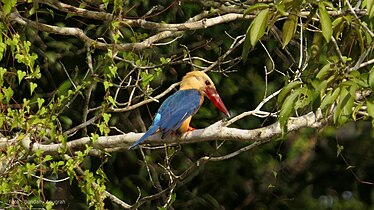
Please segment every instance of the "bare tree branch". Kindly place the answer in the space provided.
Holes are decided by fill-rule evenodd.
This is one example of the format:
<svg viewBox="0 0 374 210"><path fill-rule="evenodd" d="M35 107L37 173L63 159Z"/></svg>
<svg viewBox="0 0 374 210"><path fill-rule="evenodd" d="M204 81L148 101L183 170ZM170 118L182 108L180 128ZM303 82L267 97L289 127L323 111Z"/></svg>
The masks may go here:
<svg viewBox="0 0 374 210"><path fill-rule="evenodd" d="M170 144L168 145L185 144L212 141L230 141L249 142L267 140L267 139L281 135L281 130L279 122L274 123L268 126L250 130L226 127L226 121L219 121L204 129L200 129L189 132L183 135L179 138L176 136L171 136L165 139L161 139L161 135L158 133L148 138L145 142L151 145ZM133 143L141 137L144 133L128 133L122 135L102 136L93 142L90 137L85 137L67 142L66 145L67 150L72 152L86 149L85 145L90 145L97 149L109 150L113 152L127 148ZM325 123L320 112L315 113L311 112L307 114L299 117L290 118L288 122L288 131L294 131L304 127L319 128ZM35 152L38 149L43 150L45 154L58 155L58 149L64 147L62 143L56 144L43 145L37 142L32 142L29 136L25 136L21 141L23 146L31 151ZM11 144L18 139L7 140L6 138L0 138L0 148L4 149L10 144Z"/></svg>

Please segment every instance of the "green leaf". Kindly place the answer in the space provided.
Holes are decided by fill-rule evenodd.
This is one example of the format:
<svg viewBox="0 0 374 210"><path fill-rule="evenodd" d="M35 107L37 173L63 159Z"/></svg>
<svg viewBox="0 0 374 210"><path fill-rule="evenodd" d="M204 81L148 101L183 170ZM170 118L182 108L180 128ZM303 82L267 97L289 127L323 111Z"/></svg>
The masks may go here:
<svg viewBox="0 0 374 210"><path fill-rule="evenodd" d="M109 65L109 70L111 74L110 78L111 77L115 77L116 73L117 73L117 68L118 70L117 66L111 65L110 67Z"/></svg>
<svg viewBox="0 0 374 210"><path fill-rule="evenodd" d="M104 81L103 83L104 87L104 90L108 90L108 88L113 86L113 84L112 83L108 81Z"/></svg>
<svg viewBox="0 0 374 210"><path fill-rule="evenodd" d="M361 102L358 104L357 105L354 109L352 113L352 117L354 121L357 121L357 115L360 113L358 113L364 104L364 102Z"/></svg>
<svg viewBox="0 0 374 210"><path fill-rule="evenodd" d="M339 87L335 89L331 95L331 91L326 95L324 99L323 99L321 104L320 107L322 110L328 105L329 105L333 104L338 96L339 96L340 92L340 87Z"/></svg>
<svg viewBox="0 0 374 210"><path fill-rule="evenodd" d="M117 105L113 97L112 96L108 96L107 100L108 98L108 101L113 105L111 106L117 107Z"/></svg>
<svg viewBox="0 0 374 210"><path fill-rule="evenodd" d="M370 71L369 73L368 82L369 85L372 90L374 90L374 66L373 66Z"/></svg>
<svg viewBox="0 0 374 210"><path fill-rule="evenodd" d="M29 86L30 84L30 94L31 96L37 86L37 84L32 82L30 82Z"/></svg>
<svg viewBox="0 0 374 210"><path fill-rule="evenodd" d="M282 89L279 94L278 96L278 100L277 101L278 105L282 103L284 99L288 94L291 90L301 85L303 83L300 81L294 81L290 83L283 88Z"/></svg>
<svg viewBox="0 0 374 210"><path fill-rule="evenodd" d="M282 29L283 39L283 46L281 47L285 48L291 40L295 33L297 28L298 18L297 14L291 13L288 17L284 24Z"/></svg>
<svg viewBox="0 0 374 210"><path fill-rule="evenodd" d="M0 67L0 86L3 86L4 79L4 75L7 71L7 69L2 67Z"/></svg>
<svg viewBox="0 0 374 210"><path fill-rule="evenodd" d="M331 68L331 64L329 63L327 64L320 69L316 76L316 78L321 80L325 79L326 75L327 77L329 72L330 72Z"/></svg>
<svg viewBox="0 0 374 210"><path fill-rule="evenodd" d="M66 95L70 87L71 89L72 85L71 81L67 79L66 81L65 79L65 81L61 83L56 92L57 95L60 96Z"/></svg>
<svg viewBox="0 0 374 210"><path fill-rule="evenodd" d="M335 19L332 23L332 28L335 35L334 35L337 40L339 36L340 36L344 29L345 24L345 20L343 17L339 17Z"/></svg>
<svg viewBox="0 0 374 210"><path fill-rule="evenodd" d="M141 82L143 89L154 79L154 76L151 74L145 73L147 72L142 72L141 75L142 80Z"/></svg>
<svg viewBox="0 0 374 210"><path fill-rule="evenodd" d="M372 127L374 127L374 103L369 101L366 102L367 106L367 110L369 115L372 119Z"/></svg>
<svg viewBox="0 0 374 210"><path fill-rule="evenodd" d="M301 92L299 96L299 100L297 100L294 107L295 110L304 108L304 107L309 105L312 99L312 93L307 87L303 87L302 89L301 87Z"/></svg>
<svg viewBox="0 0 374 210"><path fill-rule="evenodd" d="M15 6L17 2L17 0L2 0L3 5L2 7L4 14L5 15L9 14L11 11L14 6L15 8Z"/></svg>
<svg viewBox="0 0 374 210"><path fill-rule="evenodd" d="M269 12L269 8L262 10L256 17L253 21L253 24L250 30L250 40L252 47L254 47L260 38L265 34L266 28L268 22Z"/></svg>
<svg viewBox="0 0 374 210"><path fill-rule="evenodd" d="M247 61L248 55L251 48L250 35L250 31L253 24L253 20L247 29L245 39L243 46L242 56L241 54L241 56L244 63Z"/></svg>
<svg viewBox="0 0 374 210"><path fill-rule="evenodd" d="M7 87L9 88L3 88L2 90L4 94L6 99L6 103L8 104L13 96L14 92L11 87Z"/></svg>
<svg viewBox="0 0 374 210"><path fill-rule="evenodd" d="M45 206L46 210L52 210L54 205L54 202L50 201L46 201Z"/></svg>
<svg viewBox="0 0 374 210"><path fill-rule="evenodd" d="M329 15L323 3L320 3L318 4L319 8L320 21L322 28L322 33L326 41L329 42L331 39L333 30L332 29L332 23Z"/></svg>
<svg viewBox="0 0 374 210"><path fill-rule="evenodd" d="M112 114L104 113L103 116L104 122L108 125L111 115Z"/></svg>
<svg viewBox="0 0 374 210"><path fill-rule="evenodd" d="M333 118L335 123L339 125L341 125L348 121L350 118L353 111L354 99L346 87L343 87L340 92L339 98L334 114Z"/></svg>
<svg viewBox="0 0 374 210"><path fill-rule="evenodd" d="M302 90L303 89L298 89L293 92L285 99L283 104L282 105L280 112L279 120L282 133L283 137L286 134L287 130L287 126L288 120L291 114L294 109L294 106Z"/></svg>
<svg viewBox="0 0 374 210"><path fill-rule="evenodd" d="M369 16L369 20L370 19L374 17L374 0L366 0L366 5Z"/></svg>
<svg viewBox="0 0 374 210"><path fill-rule="evenodd" d="M245 16L252 12L253 11L258 10L262 10L270 7L269 6L269 5L265 3L257 3L255 4L250 6L244 11L243 15Z"/></svg>
<svg viewBox="0 0 374 210"><path fill-rule="evenodd" d="M26 76L26 72L19 70L18 69L17 73L19 84L21 83L22 79Z"/></svg>
<svg viewBox="0 0 374 210"><path fill-rule="evenodd" d="M54 159L52 157L51 155L46 155L43 160L43 162L47 162Z"/></svg>
<svg viewBox="0 0 374 210"><path fill-rule="evenodd" d="M43 104L45 101L43 98L37 98L38 108L40 109Z"/></svg>

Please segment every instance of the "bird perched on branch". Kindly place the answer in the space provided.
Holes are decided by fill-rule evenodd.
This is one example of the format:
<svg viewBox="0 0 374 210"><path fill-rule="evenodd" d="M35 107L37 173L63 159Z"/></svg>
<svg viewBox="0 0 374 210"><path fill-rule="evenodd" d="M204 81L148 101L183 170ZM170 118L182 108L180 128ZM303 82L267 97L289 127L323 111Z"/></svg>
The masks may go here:
<svg viewBox="0 0 374 210"><path fill-rule="evenodd" d="M180 90L169 97L162 103L155 116L152 124L146 133L128 149L134 148L157 131L161 131L163 138L170 134L175 132L184 133L194 129L189 126L192 116L198 111L204 100L204 96L207 96L219 110L229 117L230 116L213 83L209 76L203 72L199 71L193 71L186 74L183 78L180 85Z"/></svg>

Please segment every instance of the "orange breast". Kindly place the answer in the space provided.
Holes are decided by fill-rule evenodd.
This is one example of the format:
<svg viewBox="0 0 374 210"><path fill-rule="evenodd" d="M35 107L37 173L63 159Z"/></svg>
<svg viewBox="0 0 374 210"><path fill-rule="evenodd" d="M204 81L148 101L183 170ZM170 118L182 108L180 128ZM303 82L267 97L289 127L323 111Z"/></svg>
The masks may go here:
<svg viewBox="0 0 374 210"><path fill-rule="evenodd" d="M192 118L192 115L188 117L182 124L179 128L178 131L182 133L184 133L188 131L189 125Z"/></svg>

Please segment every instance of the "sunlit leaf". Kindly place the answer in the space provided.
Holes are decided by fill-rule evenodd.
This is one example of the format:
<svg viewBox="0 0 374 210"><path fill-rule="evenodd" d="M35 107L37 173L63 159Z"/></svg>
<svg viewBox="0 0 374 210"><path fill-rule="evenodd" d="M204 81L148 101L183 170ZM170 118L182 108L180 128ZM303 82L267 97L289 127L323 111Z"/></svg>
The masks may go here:
<svg viewBox="0 0 374 210"><path fill-rule="evenodd" d="M26 72L19 70L18 69L17 73L19 84L21 83L22 79L26 76Z"/></svg>
<svg viewBox="0 0 374 210"><path fill-rule="evenodd" d="M253 21L253 24L250 30L250 39L252 47L255 46L259 39L265 34L266 28L268 21L269 12L269 8L262 10L256 17Z"/></svg>
<svg viewBox="0 0 374 210"><path fill-rule="evenodd" d="M29 86L30 84L30 93L32 96L32 94L36 88L37 86L37 84L36 83L30 82Z"/></svg>
<svg viewBox="0 0 374 210"><path fill-rule="evenodd" d="M104 121L107 125L108 124L111 117L111 114L107 113L104 113L103 116Z"/></svg>
<svg viewBox="0 0 374 210"><path fill-rule="evenodd" d="M18 0L2 0L3 6L2 4L2 9L4 13L4 15L5 15L9 14L14 6L16 5L17 1Z"/></svg>
<svg viewBox="0 0 374 210"><path fill-rule="evenodd" d="M43 104L45 101L43 98L37 98L38 108L40 109Z"/></svg>

